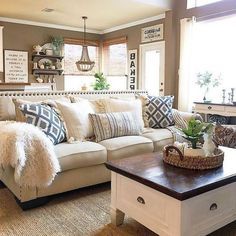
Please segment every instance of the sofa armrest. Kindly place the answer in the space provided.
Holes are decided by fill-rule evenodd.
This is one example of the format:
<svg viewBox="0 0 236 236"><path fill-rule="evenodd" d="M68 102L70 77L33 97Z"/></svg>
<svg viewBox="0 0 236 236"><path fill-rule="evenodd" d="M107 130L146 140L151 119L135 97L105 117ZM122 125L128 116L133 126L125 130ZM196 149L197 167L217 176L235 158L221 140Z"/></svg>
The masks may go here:
<svg viewBox="0 0 236 236"><path fill-rule="evenodd" d="M177 111L179 110L173 109L174 110L179 113L179 114L187 123L190 119L195 118L196 120L200 120L202 122L203 120L200 114L193 113L187 112Z"/></svg>

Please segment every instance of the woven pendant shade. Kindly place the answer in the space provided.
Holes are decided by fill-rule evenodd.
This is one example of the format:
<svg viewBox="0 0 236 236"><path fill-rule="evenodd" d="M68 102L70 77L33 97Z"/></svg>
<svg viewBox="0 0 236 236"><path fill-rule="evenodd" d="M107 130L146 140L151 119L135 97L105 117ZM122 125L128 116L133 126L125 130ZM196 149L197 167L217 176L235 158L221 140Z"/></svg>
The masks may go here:
<svg viewBox="0 0 236 236"><path fill-rule="evenodd" d="M93 66L94 68L95 62L90 60L88 52L88 48L86 44L86 24L85 22L87 18L88 17L84 16L82 18L84 21L84 41L82 50L82 54L80 60L76 62L76 67L77 65L78 70L85 72L92 70Z"/></svg>

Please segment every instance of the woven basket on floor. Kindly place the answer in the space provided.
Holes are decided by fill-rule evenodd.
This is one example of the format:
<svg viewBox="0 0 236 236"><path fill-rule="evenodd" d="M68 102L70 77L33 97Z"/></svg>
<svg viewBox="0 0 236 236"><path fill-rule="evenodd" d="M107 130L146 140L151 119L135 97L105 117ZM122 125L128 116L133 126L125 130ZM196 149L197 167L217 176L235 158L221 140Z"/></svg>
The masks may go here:
<svg viewBox="0 0 236 236"><path fill-rule="evenodd" d="M200 170L211 169L216 168L222 166L224 158L224 152L220 149L216 149L215 154L215 155L210 157L196 156L183 156L182 152L176 147L174 146L168 145L164 147L163 152L163 160L164 162L174 166L184 168L196 170Z"/></svg>

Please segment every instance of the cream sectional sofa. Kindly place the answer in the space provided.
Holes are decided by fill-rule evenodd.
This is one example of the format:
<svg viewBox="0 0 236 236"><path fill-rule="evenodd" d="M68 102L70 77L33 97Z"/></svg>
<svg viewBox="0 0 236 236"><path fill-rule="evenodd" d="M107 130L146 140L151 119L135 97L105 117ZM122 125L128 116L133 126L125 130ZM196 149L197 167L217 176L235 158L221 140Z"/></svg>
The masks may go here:
<svg viewBox="0 0 236 236"><path fill-rule="evenodd" d="M0 170L0 179L15 196L17 201L23 209L31 208L32 206L36 206L44 202L48 196L84 187L106 182L110 181L110 171L105 167L104 163L108 160L112 160L131 156L139 154L154 152L160 152L164 145L173 143L173 137L171 132L167 129L148 129L140 136L126 136L104 140L98 143L88 141L70 144L66 143L55 145L55 151L61 167L61 171L56 177L52 184L45 188L28 188L18 185L14 180L14 170L10 167ZM12 98L19 98L31 101L40 101L48 99L55 99L63 96L72 95L93 100L99 98L106 98L114 96L120 98L134 98L136 92L140 94L148 94L144 91L110 91L76 92L67 92L63 91L47 92L0 92L0 120L15 120L15 110ZM194 114L183 114L187 120Z"/></svg>

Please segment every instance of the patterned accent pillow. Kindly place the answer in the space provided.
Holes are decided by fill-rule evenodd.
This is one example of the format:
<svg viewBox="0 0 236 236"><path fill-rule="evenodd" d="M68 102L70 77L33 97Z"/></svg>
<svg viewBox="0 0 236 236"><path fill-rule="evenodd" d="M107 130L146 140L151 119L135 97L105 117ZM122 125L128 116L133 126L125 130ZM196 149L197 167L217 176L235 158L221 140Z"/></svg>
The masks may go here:
<svg viewBox="0 0 236 236"><path fill-rule="evenodd" d="M95 135L96 139L96 143L106 139L123 136L136 135L140 135L141 133L141 129L140 127L135 120L132 113L130 112L116 112L112 113L90 114L89 115L89 116L91 120Z"/></svg>
<svg viewBox="0 0 236 236"><path fill-rule="evenodd" d="M19 108L22 112L26 118L26 122L40 128L47 136L52 142L55 145L64 141L66 141L66 129L64 125L64 123L61 119L59 114L56 111L56 110L48 105L44 104L24 104L19 107Z"/></svg>
<svg viewBox="0 0 236 236"><path fill-rule="evenodd" d="M228 126L216 125L214 130L214 134L213 139L215 142L217 144L221 146L231 147L232 148L236 148L236 126Z"/></svg>
<svg viewBox="0 0 236 236"><path fill-rule="evenodd" d="M180 112L178 110L174 109L172 109L172 113L174 122L176 127L182 129L183 129L187 128L188 124L187 120L186 120L182 117Z"/></svg>
<svg viewBox="0 0 236 236"><path fill-rule="evenodd" d="M174 121L172 113L172 108L174 97L175 96L161 96L157 97L153 96L148 96L148 101L146 109L147 117L148 117L149 127L154 128L165 128L169 126L174 125Z"/></svg>

